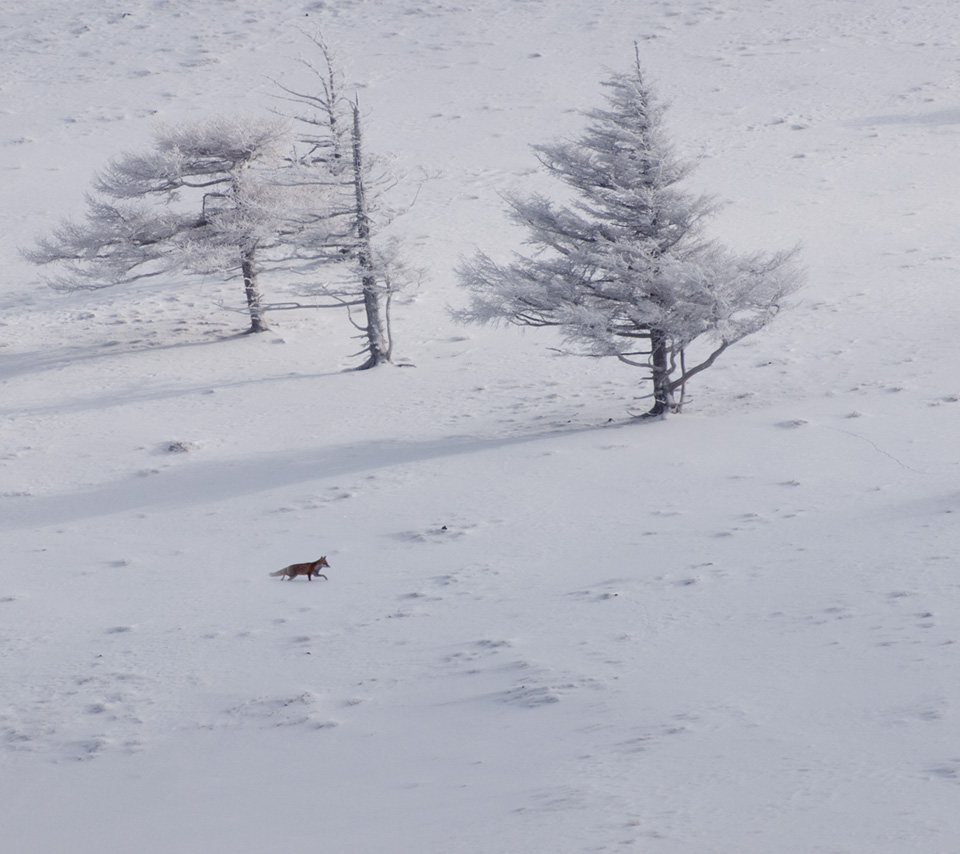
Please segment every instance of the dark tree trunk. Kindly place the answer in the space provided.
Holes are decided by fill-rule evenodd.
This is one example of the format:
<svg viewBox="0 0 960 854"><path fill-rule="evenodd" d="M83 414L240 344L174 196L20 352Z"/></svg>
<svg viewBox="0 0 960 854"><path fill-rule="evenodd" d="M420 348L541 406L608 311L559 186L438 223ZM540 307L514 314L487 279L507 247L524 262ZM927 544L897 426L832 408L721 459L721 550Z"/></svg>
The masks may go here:
<svg viewBox="0 0 960 854"><path fill-rule="evenodd" d="M251 320L250 333L259 333L268 330L264 317L257 280L257 273L255 263L255 249L242 250L241 267L247 304Z"/></svg>
<svg viewBox="0 0 960 854"><path fill-rule="evenodd" d="M367 321L366 333L368 341L369 358L360 369L373 367L390 361L389 345L384 332L384 322L375 274L365 272L362 278L364 305ZM369 257L361 251L360 264L362 270L368 270L373 269Z"/></svg>
<svg viewBox="0 0 960 854"><path fill-rule="evenodd" d="M674 404L673 389L670 380L670 363L669 340L666 334L660 330L651 330L651 363L654 393L654 405L645 417L666 416L671 410Z"/></svg>
<svg viewBox="0 0 960 854"><path fill-rule="evenodd" d="M358 246L358 262L361 272L363 299L366 318L366 328L368 359L359 369L368 369L390 361L390 346L385 324L385 318L382 310L371 242L370 226L364 184L359 106L353 105L353 123L352 146Z"/></svg>

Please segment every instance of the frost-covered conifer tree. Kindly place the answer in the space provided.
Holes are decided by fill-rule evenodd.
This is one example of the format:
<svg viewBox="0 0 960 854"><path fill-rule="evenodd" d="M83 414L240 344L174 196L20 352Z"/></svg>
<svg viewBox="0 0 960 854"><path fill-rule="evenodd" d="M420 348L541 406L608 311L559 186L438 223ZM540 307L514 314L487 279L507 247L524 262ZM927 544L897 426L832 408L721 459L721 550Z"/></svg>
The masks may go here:
<svg viewBox="0 0 960 854"><path fill-rule="evenodd" d="M260 253L279 245L291 202L291 189L280 186L268 176L278 163L278 153L290 143L283 122L225 117L161 128L156 132L153 149L145 153L126 153L112 162L97 176L84 222L65 222L24 255L38 264L59 264L65 271L49 280L51 285L64 289L101 288L147 278L176 273L241 275L253 333L266 329L257 276Z"/></svg>
<svg viewBox="0 0 960 854"><path fill-rule="evenodd" d="M510 217L527 228L536 253L503 266L482 253L460 267L461 283L474 294L471 308L455 313L460 320L481 323L503 321L528 327L558 327L568 344L583 354L612 357L650 371L654 405L647 415L662 415L679 408L686 381L709 366L731 345L770 322L800 278L791 253L738 255L703 238L702 225L716 207L709 199L682 192L677 186L690 168L676 157L662 130L662 109L643 78L638 57L632 73L616 75L606 82L608 107L587 112L590 123L579 140L533 147L545 168L575 191L576 202L564 207L541 196L510 200ZM688 365L687 348L699 337L713 341L697 362Z"/></svg>

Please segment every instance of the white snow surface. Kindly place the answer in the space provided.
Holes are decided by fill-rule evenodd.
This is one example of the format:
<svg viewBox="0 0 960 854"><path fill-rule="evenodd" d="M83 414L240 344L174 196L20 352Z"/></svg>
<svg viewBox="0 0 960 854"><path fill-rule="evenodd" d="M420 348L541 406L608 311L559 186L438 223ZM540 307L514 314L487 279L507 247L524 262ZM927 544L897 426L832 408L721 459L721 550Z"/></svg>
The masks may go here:
<svg viewBox="0 0 960 854"><path fill-rule="evenodd" d="M642 851L657 854L954 854L960 850L960 490L957 199L960 195L960 23L953 0L314 0L0 0L0 255L0 847L11 854L305 850L367 854L472 854ZM81 207L94 171L116 153L145 147L156 122L279 108L270 79L294 81L312 27L321 25L362 100L370 151L391 154L404 177L393 199L412 208L391 226L424 279L394 310L398 365L356 374L347 319L335 312L275 313L270 333L246 337L237 282L182 280L71 294L51 292L17 250ZM528 146L575 134L609 73L629 69L636 40L648 75L671 106L666 121L681 153L700 162L688 186L726 200L713 234L736 249L782 249L801 241L809 279L794 308L692 381L687 413L649 424L630 418L648 405L635 368L556 354L552 335L454 326L447 309L464 302L453 270L475 247L504 258L524 240L502 213L504 192L552 191ZM268 572L325 554L328 582L269 578ZM266 297L283 295L287 282L264 276Z"/></svg>

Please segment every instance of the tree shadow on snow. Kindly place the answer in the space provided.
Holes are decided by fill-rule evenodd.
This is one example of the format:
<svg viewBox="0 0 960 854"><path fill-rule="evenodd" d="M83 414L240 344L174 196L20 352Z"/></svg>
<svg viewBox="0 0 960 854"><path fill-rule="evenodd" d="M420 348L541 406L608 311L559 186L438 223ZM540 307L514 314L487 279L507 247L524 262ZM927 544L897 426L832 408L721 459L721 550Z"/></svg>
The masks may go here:
<svg viewBox="0 0 960 854"><path fill-rule="evenodd" d="M166 343L153 343L142 338L125 341L115 340L84 345L66 346L54 349L43 349L7 357L0 365L0 380L10 379L24 375L62 369L79 363L90 362L145 352L157 352L209 346L248 337L246 332L220 334L211 332L208 339Z"/></svg>
<svg viewBox="0 0 960 854"><path fill-rule="evenodd" d="M503 437L452 436L420 441L376 440L316 449L266 452L245 458L194 462L185 466L127 478L92 489L57 495L7 497L0 520L0 528L7 529L63 524L122 513L156 511L222 502L242 496L282 489L304 483L485 452L546 439L612 429L638 423L633 419L604 425L565 425Z"/></svg>

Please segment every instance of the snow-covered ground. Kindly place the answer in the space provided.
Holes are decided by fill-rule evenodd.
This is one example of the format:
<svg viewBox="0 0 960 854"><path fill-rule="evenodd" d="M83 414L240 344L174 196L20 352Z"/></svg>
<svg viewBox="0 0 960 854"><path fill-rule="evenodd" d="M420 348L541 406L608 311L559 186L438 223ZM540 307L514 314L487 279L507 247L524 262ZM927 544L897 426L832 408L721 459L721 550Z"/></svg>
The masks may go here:
<svg viewBox="0 0 960 854"><path fill-rule="evenodd" d="M960 23L952 0L442 0L256 0L0 0L0 254L0 848L15 854L144 852L251 853L287 846L332 852L446 854L633 850L667 854L953 854L960 849L960 516L960 353L956 198L960 197ZM244 337L238 283L182 281L66 295L47 290L17 250L81 207L94 170L115 154L146 145L154 122L277 108L270 79L293 80L307 32L320 23L362 97L370 149L397 157L397 203L417 200L393 228L424 281L394 312L399 366L352 374L347 321L337 313L277 313L272 333ZM453 326L446 309L462 303L453 268L477 247L504 256L523 240L502 215L504 191L549 190L527 146L575 133L609 72L629 68L636 39L648 74L672 106L667 123L682 153L701 161L689 187L728 199L713 232L736 249L781 249L802 241L809 282L793 309L693 381L688 413L659 423L634 423L644 390L634 368L554 354L550 335ZM326 554L330 581L277 581L268 572Z"/></svg>

